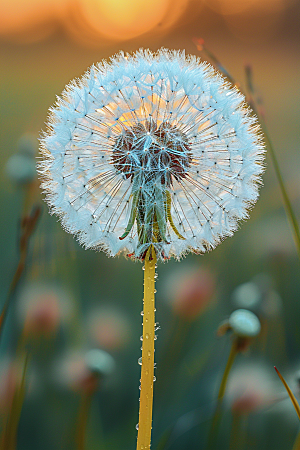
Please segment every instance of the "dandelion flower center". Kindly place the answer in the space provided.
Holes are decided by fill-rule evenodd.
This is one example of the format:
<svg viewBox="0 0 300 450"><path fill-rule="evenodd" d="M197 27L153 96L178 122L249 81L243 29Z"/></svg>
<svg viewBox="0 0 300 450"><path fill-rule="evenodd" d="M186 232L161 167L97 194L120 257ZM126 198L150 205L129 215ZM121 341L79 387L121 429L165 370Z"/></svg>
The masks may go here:
<svg viewBox="0 0 300 450"><path fill-rule="evenodd" d="M113 163L117 170L125 175L126 178L133 178L135 174L142 174L145 182L152 182L159 179L160 183L169 187L172 183L172 175L177 181L184 178L192 160L191 154L191 150L188 144L187 136L175 126L167 122L162 122L158 127L156 122L152 119L146 121L144 125L140 123L124 130L116 139L113 151Z"/></svg>

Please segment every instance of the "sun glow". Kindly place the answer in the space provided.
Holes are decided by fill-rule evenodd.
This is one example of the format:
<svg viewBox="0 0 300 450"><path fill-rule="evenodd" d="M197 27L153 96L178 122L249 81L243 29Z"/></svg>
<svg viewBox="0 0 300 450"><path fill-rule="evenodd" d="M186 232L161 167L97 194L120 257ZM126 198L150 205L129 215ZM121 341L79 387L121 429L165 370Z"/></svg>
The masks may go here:
<svg viewBox="0 0 300 450"><path fill-rule="evenodd" d="M185 12L191 0L78 0L74 2L66 0L2 0L0 10L1 17L0 34L17 41L24 43L42 39L50 34L58 27L62 27L69 33L71 37L82 43L89 43L93 45L105 45L109 40L121 41L134 38L153 30L158 34L168 30ZM197 9L203 4L200 0Z"/></svg>
<svg viewBox="0 0 300 450"><path fill-rule="evenodd" d="M169 6L170 0L142 0L144 1L136 0L85 0L80 3L81 10L84 16L93 28L99 32L114 39L132 38L148 31L157 25L163 18L166 13Z"/></svg>

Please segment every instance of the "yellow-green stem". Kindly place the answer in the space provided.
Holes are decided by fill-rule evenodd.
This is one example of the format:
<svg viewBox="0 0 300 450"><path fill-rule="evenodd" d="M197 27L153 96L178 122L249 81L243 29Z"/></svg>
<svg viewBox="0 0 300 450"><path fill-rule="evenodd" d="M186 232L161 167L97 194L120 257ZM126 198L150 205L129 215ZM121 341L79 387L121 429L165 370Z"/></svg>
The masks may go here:
<svg viewBox="0 0 300 450"><path fill-rule="evenodd" d="M291 450L300 450L300 431L299 431L296 438L295 443L294 442L293 449Z"/></svg>
<svg viewBox="0 0 300 450"><path fill-rule="evenodd" d="M274 148L264 121L262 117L258 114L266 140L270 153L275 171L279 184L286 212L292 227L296 246L299 258L300 258L300 235L299 226L294 212L288 195L285 186Z"/></svg>
<svg viewBox="0 0 300 450"><path fill-rule="evenodd" d="M84 450L85 448L86 431L88 419L90 408L92 397L94 392L87 392L89 393L85 393L82 395L81 402L79 408L78 421L77 425L76 438L76 446L77 450Z"/></svg>
<svg viewBox="0 0 300 450"><path fill-rule="evenodd" d="M277 158L276 153L269 134L263 115L259 111L256 100L253 97L255 90L253 89L252 76L252 71L248 67L247 80L247 87L249 98L249 102L253 110L257 115L262 128L271 157L280 188L286 213L291 225L293 231L294 239L298 255L300 260L300 232L298 222L295 215L291 202L287 193L282 175ZM205 47L204 42L200 45L204 51L212 60L219 69L233 84L236 84L234 80L221 64L214 54Z"/></svg>
<svg viewBox="0 0 300 450"><path fill-rule="evenodd" d="M291 390L283 377L277 368L274 365L274 368L277 373L287 392L290 398L293 405L298 416L299 421L300 419L300 407L298 402L295 396Z"/></svg>
<svg viewBox="0 0 300 450"><path fill-rule="evenodd" d="M291 225L293 231L294 239L298 255L300 260L300 232L298 222L295 215L292 205L285 187L284 181L282 175L273 144L269 134L268 130L263 114L260 113L259 108L255 99L255 91L253 88L252 77L252 73L251 68L248 68L248 71L246 71L247 84L248 89L249 101L253 110L257 115L263 131L267 146L269 150L281 192L286 213Z"/></svg>
<svg viewBox="0 0 300 450"><path fill-rule="evenodd" d="M155 325L155 271L156 257L154 249L152 245L148 250L145 258L144 283L144 295L143 318L143 337L142 354L141 377L140 404L139 409L139 422L137 444L137 450L149 450L151 442L152 416L153 397L154 359Z"/></svg>
<svg viewBox="0 0 300 450"><path fill-rule="evenodd" d="M240 437L241 417L240 413L234 412L233 413L231 429L230 437L229 450L235 450L240 448L239 445Z"/></svg>
<svg viewBox="0 0 300 450"><path fill-rule="evenodd" d="M232 343L231 349L229 355L226 366L224 371L219 390L216 409L212 420L212 424L210 430L208 442L208 448L210 449L214 447L215 440L216 440L221 417L221 409L222 403L226 388L228 377L232 366L236 356L238 352L238 341L236 337Z"/></svg>
<svg viewBox="0 0 300 450"><path fill-rule="evenodd" d="M225 393L226 386L229 374L233 363L236 356L238 352L237 347L237 341L235 338L233 341L228 359L223 375L219 390L218 397L218 402L221 402Z"/></svg>

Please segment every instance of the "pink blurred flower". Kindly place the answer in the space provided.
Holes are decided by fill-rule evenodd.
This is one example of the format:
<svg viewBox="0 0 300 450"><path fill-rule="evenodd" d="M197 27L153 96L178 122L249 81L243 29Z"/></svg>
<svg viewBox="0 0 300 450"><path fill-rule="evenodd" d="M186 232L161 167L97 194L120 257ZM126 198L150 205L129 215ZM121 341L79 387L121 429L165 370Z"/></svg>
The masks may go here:
<svg viewBox="0 0 300 450"><path fill-rule="evenodd" d="M114 307L108 306L101 306L90 311L87 318L87 329L93 344L110 351L121 349L127 344L130 339L131 333L130 324L126 315L121 311Z"/></svg>
<svg viewBox="0 0 300 450"><path fill-rule="evenodd" d="M99 380L110 375L115 370L115 363L113 357L105 351L98 349L92 349L85 353L82 351L71 351L55 362L54 369L54 377L60 386L79 392L91 393L97 389L99 382Z"/></svg>
<svg viewBox="0 0 300 450"><path fill-rule="evenodd" d="M25 287L20 296L18 306L19 317L22 323L24 323L24 332L26 335L37 336L49 336L55 333L60 324L70 318L72 313L72 308L70 300L65 291L52 285L40 283L32 283Z"/></svg>
<svg viewBox="0 0 300 450"><path fill-rule="evenodd" d="M228 382L226 394L226 399L230 406L233 412L241 414L247 414L269 406L277 400L278 394L275 388L274 379L270 370L269 370L260 363L249 362L233 369Z"/></svg>
<svg viewBox="0 0 300 450"><path fill-rule="evenodd" d="M259 273L250 281L237 286L232 293L232 301L236 307L249 309L256 312L260 316L267 318L270 318L279 316L282 308L282 300L279 294L273 286L274 282L270 276L264 273Z"/></svg>
<svg viewBox="0 0 300 450"><path fill-rule="evenodd" d="M166 295L169 301L172 305L173 311L178 315L186 319L194 319L206 309L213 300L215 292L215 278L211 272L207 269L194 269L194 268L184 272L182 270L172 274L166 287Z"/></svg>

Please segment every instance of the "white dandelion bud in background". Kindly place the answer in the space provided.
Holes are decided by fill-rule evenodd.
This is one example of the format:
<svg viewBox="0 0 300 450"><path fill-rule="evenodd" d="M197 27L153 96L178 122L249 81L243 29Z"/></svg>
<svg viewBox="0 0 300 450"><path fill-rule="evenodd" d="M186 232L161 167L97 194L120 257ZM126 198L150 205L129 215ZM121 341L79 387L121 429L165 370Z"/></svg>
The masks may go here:
<svg viewBox="0 0 300 450"><path fill-rule="evenodd" d="M261 328L260 322L257 316L252 312L248 310L244 309L238 309L231 314L228 321L231 330L238 336L244 338L249 338L257 336L260 332Z"/></svg>
<svg viewBox="0 0 300 450"><path fill-rule="evenodd" d="M82 78L69 84L51 111L48 121L48 130L42 138L42 157L39 168L43 188L52 212L59 216L65 229L74 234L85 247L105 251L112 256L123 253L143 260L150 244L154 246L158 258L163 259L173 256L177 258L190 251L201 253L213 248L223 239L236 231L238 220L247 218L249 209L256 200L263 170L264 148L257 120L245 104L243 95L208 64L193 56L186 57L184 52L162 50L155 54L141 50L130 57L120 53L107 62L92 66Z"/></svg>
<svg viewBox="0 0 300 450"><path fill-rule="evenodd" d="M115 369L115 361L113 357L108 353L100 349L91 349L86 353L85 357L85 361L88 369L93 373L100 377L103 377L111 375Z"/></svg>
<svg viewBox="0 0 300 450"><path fill-rule="evenodd" d="M36 176L36 163L35 158L37 147L37 140L35 135L30 133L26 133L21 136L18 142L18 151L10 157L6 163L5 168L6 175L7 175L11 182L19 186L23 186L27 185L31 183L35 180Z"/></svg>

